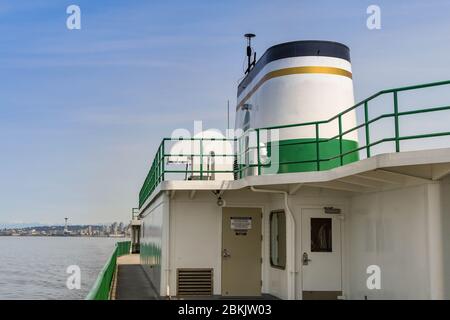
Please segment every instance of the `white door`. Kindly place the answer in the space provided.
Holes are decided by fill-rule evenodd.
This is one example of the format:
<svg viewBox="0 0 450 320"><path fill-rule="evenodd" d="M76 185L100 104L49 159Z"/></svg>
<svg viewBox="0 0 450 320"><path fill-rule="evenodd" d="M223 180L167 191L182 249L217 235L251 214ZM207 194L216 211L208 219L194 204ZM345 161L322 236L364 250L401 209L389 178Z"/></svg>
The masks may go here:
<svg viewBox="0 0 450 320"><path fill-rule="evenodd" d="M335 299L342 294L342 268L341 245L341 216L337 214L326 214L322 208L317 209L301 209L301 217L297 216L297 224L301 223L301 229L299 225L297 229L301 232L297 240L297 258L298 270L302 270L301 286L297 286L302 292L302 299Z"/></svg>

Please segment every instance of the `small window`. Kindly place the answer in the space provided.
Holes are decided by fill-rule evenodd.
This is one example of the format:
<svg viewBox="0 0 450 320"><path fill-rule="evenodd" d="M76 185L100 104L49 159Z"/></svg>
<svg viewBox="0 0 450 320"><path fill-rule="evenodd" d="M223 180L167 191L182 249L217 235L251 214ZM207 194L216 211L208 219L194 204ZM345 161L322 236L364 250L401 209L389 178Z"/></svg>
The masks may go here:
<svg viewBox="0 0 450 320"><path fill-rule="evenodd" d="M275 211L271 212L270 219L270 258L271 266L277 268L284 269L286 265L286 224L285 215L284 211Z"/></svg>

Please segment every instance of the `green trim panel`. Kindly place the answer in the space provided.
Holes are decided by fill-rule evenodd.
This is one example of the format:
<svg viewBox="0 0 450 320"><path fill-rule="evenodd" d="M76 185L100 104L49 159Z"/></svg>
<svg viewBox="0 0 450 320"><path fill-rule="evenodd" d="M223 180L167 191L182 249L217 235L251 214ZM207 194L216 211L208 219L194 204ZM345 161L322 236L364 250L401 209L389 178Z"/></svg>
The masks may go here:
<svg viewBox="0 0 450 320"><path fill-rule="evenodd" d="M279 158L280 164L277 172L273 172L271 168L262 167L262 174L286 173L299 172L317 171L317 146L315 138L309 139L300 139L284 140L279 142ZM337 157L335 159L320 161L320 171L332 169L341 166L341 160L338 156L341 154L340 149L340 143L339 139L324 141L327 139L321 139L319 146L320 159L327 159ZM342 153L349 152L358 148L358 142L351 140L342 140ZM342 164L347 164L359 160L359 155L357 150L342 157ZM271 156L272 149L270 144L268 144L268 155ZM291 163L294 162L302 162L304 161L312 161L304 163ZM282 164L287 162L292 162L288 164Z"/></svg>

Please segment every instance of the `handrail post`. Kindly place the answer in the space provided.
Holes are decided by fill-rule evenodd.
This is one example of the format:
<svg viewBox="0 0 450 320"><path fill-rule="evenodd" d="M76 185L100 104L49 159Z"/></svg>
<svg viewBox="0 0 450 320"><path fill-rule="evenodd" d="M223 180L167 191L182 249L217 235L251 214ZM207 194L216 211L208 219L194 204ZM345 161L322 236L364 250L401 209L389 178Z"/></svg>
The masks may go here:
<svg viewBox="0 0 450 320"><path fill-rule="evenodd" d="M397 91L394 91L393 95L394 97L394 111L395 129L395 140L396 152L400 152L399 130L399 125L398 106L398 95Z"/></svg>
<svg viewBox="0 0 450 320"><path fill-rule="evenodd" d="M152 166L152 179L153 183L151 191L152 189L153 191L156 187L156 159L154 159Z"/></svg>
<svg viewBox="0 0 450 320"><path fill-rule="evenodd" d="M364 103L364 108L365 126L365 131L366 149L366 154L367 158L369 158L371 157L370 148L370 142L369 129L369 125L368 120L369 122L368 109L368 103L366 100Z"/></svg>
<svg viewBox="0 0 450 320"><path fill-rule="evenodd" d="M162 165L164 161L163 160L164 158L164 154L162 150L162 145L160 145L159 148L159 170L158 181L160 182L162 181L161 177L162 179Z"/></svg>
<svg viewBox="0 0 450 320"><path fill-rule="evenodd" d="M165 142L164 138L161 145L162 155L162 166L161 181L164 181L165 167L165 163L164 165L165 159L165 149L164 144L165 146Z"/></svg>
<svg viewBox="0 0 450 320"><path fill-rule="evenodd" d="M239 150L238 166L239 178L241 179L243 177L243 173L241 165L242 165L243 161L243 157L242 153L243 145L242 140L243 135L242 134L239 138L238 146Z"/></svg>
<svg viewBox="0 0 450 320"><path fill-rule="evenodd" d="M156 167L156 178L155 176L156 183L159 183L160 175L160 149L159 147L157 152L156 159L157 157Z"/></svg>
<svg viewBox="0 0 450 320"><path fill-rule="evenodd" d="M163 172L162 167L164 156L162 149L162 146L160 145L160 146L159 150L160 149L159 166L159 182L163 181L162 180L162 174Z"/></svg>
<svg viewBox="0 0 450 320"><path fill-rule="evenodd" d="M250 130L247 130L244 134L245 138L244 139L244 150L243 157L244 155L243 163L244 161L243 172L243 177L248 175L248 173L250 166L250 133L249 135Z"/></svg>
<svg viewBox="0 0 450 320"><path fill-rule="evenodd" d="M150 168L149 177L149 187L148 192L149 196L151 193L152 188L153 190L153 183L154 167L154 161L153 159L152 164Z"/></svg>
<svg viewBox="0 0 450 320"><path fill-rule="evenodd" d="M315 123L315 127L316 141L316 157L317 167L317 171L320 171L320 162L319 139L319 123Z"/></svg>
<svg viewBox="0 0 450 320"><path fill-rule="evenodd" d="M261 171L260 154L260 138L259 129L256 129L257 137L257 163L258 175L261 175Z"/></svg>
<svg viewBox="0 0 450 320"><path fill-rule="evenodd" d="M340 164L342 167L343 163L343 150L342 133L342 116L340 115L338 116L339 134L339 140L340 160Z"/></svg>
<svg viewBox="0 0 450 320"><path fill-rule="evenodd" d="M238 179L240 178L239 165L239 138L235 136L235 140L233 142L233 151L235 155L234 154L233 161L233 173L234 177L232 177Z"/></svg>
<svg viewBox="0 0 450 320"><path fill-rule="evenodd" d="M200 144L200 180L203 180L203 140L202 138L199 140Z"/></svg>

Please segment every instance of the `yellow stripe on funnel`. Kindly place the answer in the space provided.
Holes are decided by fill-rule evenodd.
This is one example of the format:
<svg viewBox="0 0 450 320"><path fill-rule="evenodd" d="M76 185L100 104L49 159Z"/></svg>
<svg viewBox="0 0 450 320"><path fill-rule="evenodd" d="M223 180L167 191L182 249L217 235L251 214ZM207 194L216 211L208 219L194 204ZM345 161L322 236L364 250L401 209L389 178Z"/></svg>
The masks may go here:
<svg viewBox="0 0 450 320"><path fill-rule="evenodd" d="M348 77L348 78L352 79L352 73L346 70L340 68L320 66L303 66L301 67L294 67L281 69L277 70L267 73L241 101L235 109L239 109L262 84L267 81L271 79L283 76L297 74L330 74Z"/></svg>

